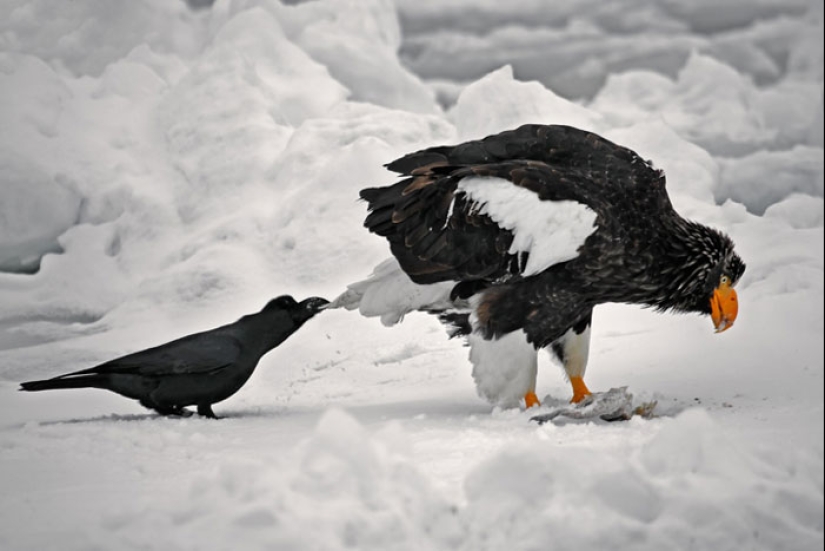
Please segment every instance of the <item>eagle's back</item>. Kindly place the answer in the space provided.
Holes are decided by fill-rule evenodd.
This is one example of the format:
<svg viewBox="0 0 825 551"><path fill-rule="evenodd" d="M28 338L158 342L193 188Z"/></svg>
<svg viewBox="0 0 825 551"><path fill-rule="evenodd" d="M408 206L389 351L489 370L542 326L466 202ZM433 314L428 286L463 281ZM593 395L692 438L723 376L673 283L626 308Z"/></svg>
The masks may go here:
<svg viewBox="0 0 825 551"><path fill-rule="evenodd" d="M634 152L590 132L557 125L525 125L513 130L454 146L438 146L407 155L389 163L386 167L406 177L391 186L363 189L360 196L368 202L370 212L364 224L371 231L388 239L394 256L414 282L423 284L449 280L501 282L535 273L530 264L546 267L575 257L565 247L582 248L585 237L592 242L591 252L599 252L608 242L634 242L631 234L652 235L646 227L672 212L663 174ZM519 246L518 223L502 223L504 216L519 217L518 211L496 217L490 197L466 184L487 179L512 187L507 209L523 209L525 218L542 207L542 218L557 222L543 232L558 234L544 249L562 247L556 256L545 250L546 259L535 263L537 251ZM584 216L584 211L593 212L594 221Z"/></svg>

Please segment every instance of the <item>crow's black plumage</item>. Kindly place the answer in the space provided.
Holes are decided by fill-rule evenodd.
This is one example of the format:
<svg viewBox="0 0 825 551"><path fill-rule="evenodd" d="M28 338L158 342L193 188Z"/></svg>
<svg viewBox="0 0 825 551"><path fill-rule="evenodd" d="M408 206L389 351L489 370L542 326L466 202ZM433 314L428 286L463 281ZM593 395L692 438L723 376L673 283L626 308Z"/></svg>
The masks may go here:
<svg viewBox="0 0 825 551"><path fill-rule="evenodd" d="M683 218L674 210L666 190L664 174L634 152L592 133L567 126L530 125L454 146L434 147L404 156L386 165L404 178L390 186L363 189L360 196L370 205L365 227L386 239L400 268L416 285L453 283L448 299L417 305L419 309L439 313L459 331L492 343L520 329L531 346L550 349L562 361L573 385L576 402L589 392L581 379L586 365L592 309L599 304L611 302L638 304L658 309L711 315L718 332L732 325L738 311L734 287L745 269L729 237L718 231ZM367 286L362 282L354 286L362 296ZM358 299L344 297L351 308Z"/></svg>
<svg viewBox="0 0 825 551"><path fill-rule="evenodd" d="M207 331L189 335L161 345L114 359L94 367L49 379L21 383L20 390L33 391L68 388L102 388L139 401L142 405L163 415L187 415L186 406L196 406L200 415L216 418L210 406L231 396L243 386L252 374L262 356L283 342L329 302L316 296L299 302L286 295L271 300L260 312L245 316L233 323Z"/></svg>

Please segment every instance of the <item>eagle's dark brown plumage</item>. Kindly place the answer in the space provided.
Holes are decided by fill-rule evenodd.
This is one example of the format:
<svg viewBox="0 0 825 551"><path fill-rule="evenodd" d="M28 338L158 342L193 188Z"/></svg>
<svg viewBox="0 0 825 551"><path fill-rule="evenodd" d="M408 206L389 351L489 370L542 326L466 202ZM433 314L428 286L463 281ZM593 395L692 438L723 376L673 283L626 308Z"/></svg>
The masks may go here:
<svg viewBox="0 0 825 551"><path fill-rule="evenodd" d="M363 189L360 196L370 205L365 227L386 239L403 272L416 284L455 282L449 297L456 306L467 305L465 311L424 306L424 310L437 310L464 333L472 333L491 342L520 329L535 348L550 347L562 361L574 387L574 400L589 393L582 380L584 363L570 359L575 355L586 358L592 309L599 304L610 302L639 304L659 309L712 315L718 331L728 328L736 317L736 294L732 289L746 268L729 237L704 225L685 220L674 210L666 190L664 174L634 152L589 132L566 126L525 125L513 130L454 146L435 147L404 156L386 166L405 177L393 186ZM492 178L530 192L532 199L592 211L595 221L573 253L535 273L525 269L535 251L525 246L513 248L520 228L496 218L495 206L471 187Z"/></svg>

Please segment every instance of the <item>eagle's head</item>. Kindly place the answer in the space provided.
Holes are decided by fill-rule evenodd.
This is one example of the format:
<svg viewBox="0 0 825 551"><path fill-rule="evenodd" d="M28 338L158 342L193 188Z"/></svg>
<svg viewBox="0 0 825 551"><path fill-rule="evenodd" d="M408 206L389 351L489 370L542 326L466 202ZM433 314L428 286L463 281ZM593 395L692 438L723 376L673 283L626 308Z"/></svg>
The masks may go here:
<svg viewBox="0 0 825 551"><path fill-rule="evenodd" d="M710 309L703 311L711 316L716 332L722 332L732 326L738 314L738 297L734 288L744 272L745 264L737 254L731 250L728 255L711 270L706 285L706 303Z"/></svg>
<svg viewBox="0 0 825 551"><path fill-rule="evenodd" d="M723 233L698 223L682 221L679 258L671 258L668 289L670 294L660 305L677 311L694 312L710 315L717 333L723 332L732 326L738 314L738 297L734 288L744 273L746 265L735 251L733 241Z"/></svg>

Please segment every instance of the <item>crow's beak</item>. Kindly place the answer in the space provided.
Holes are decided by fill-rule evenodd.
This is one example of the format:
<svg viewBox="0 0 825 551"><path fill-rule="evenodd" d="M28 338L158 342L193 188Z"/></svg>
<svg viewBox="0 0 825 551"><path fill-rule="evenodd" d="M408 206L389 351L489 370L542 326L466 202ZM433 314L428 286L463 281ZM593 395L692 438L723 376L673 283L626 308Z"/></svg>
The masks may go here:
<svg viewBox="0 0 825 551"><path fill-rule="evenodd" d="M321 297L310 297L302 302L304 308L311 311L316 312L320 311L324 309L329 305L329 301Z"/></svg>
<svg viewBox="0 0 825 551"><path fill-rule="evenodd" d="M730 328L733 324L737 317L738 311L738 300L736 291L726 282L721 284L714 291L710 302L712 320L717 333L720 333Z"/></svg>

